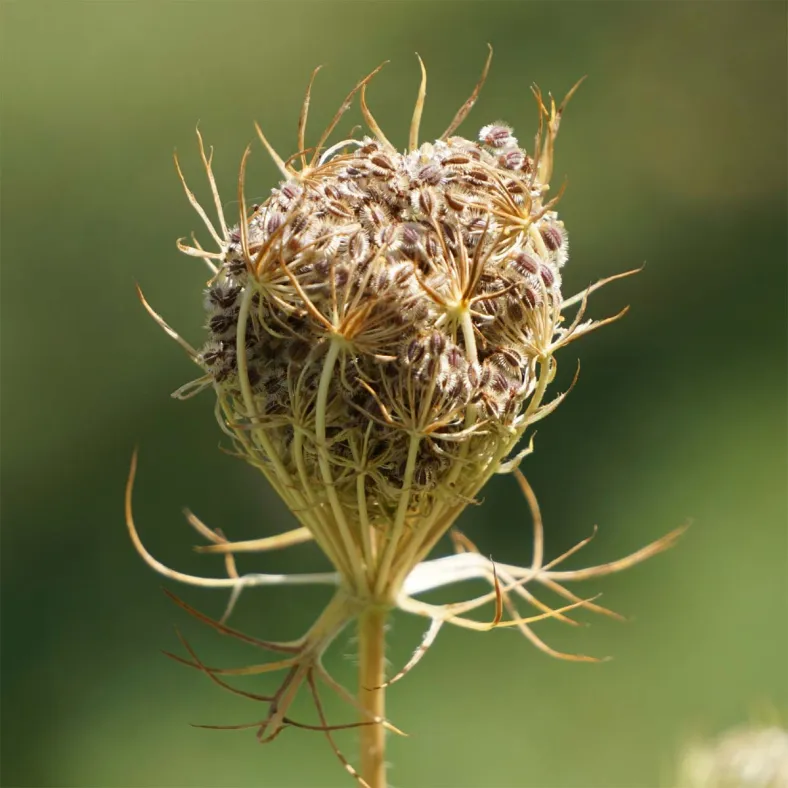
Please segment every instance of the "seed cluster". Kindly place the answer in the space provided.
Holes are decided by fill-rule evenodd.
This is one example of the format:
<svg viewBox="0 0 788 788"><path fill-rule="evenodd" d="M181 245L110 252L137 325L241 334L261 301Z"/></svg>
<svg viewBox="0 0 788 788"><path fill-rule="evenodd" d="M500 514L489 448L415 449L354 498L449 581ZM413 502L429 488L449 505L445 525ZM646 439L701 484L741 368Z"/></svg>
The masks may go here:
<svg viewBox="0 0 788 788"><path fill-rule="evenodd" d="M233 589L222 621L213 621L175 598L183 608L226 634L277 653L276 661L246 669L207 669L184 640L191 659L175 657L237 694L268 702L268 715L253 726L261 743L273 740L286 725L323 730L347 772L363 786L385 784L384 729L395 730L384 717L383 692L418 663L445 623L479 631L514 626L546 654L589 662L594 658L555 651L531 629L531 623L551 616L573 624L565 612L580 607L616 616L561 584L615 572L669 547L684 529L678 529L625 559L582 570L553 571L576 547L545 564L543 529L536 498L518 464L533 446L517 450L529 427L555 410L566 394L546 400L546 389L555 378L557 349L625 314L582 322L589 293L633 271L603 279L574 296L562 297L561 273L568 253L566 232L554 209L560 194L547 201L556 138L564 108L580 82L558 106L535 89L540 125L530 156L503 122L484 126L474 141L455 135L476 101L490 66L491 49L480 80L439 140L418 145L427 76L424 65L405 152L395 150L370 113L364 91L380 67L356 84L314 147L306 148L307 117L315 69L299 115L297 153L284 161L257 127L258 135L284 177L264 203L247 209L244 193L248 147L241 161L238 185L239 224L229 227L213 171L199 129L196 133L219 224L215 225L185 181L176 155L175 161L186 195L219 248L215 251L177 241L182 252L204 260L213 273L204 299L209 337L199 351L172 329L139 293L146 310L202 369L202 375L173 393L182 400L208 388L215 390L217 419L241 457L259 469L303 527L235 543L189 514L188 520L211 544L201 550L224 554L228 578L197 577L168 569L145 550L134 525L131 504L136 454L126 488L126 522L135 547L150 566L167 577L196 586ZM451 533L456 555L427 558L494 473L513 473L528 503L534 522L533 555L527 567L492 563L458 530ZM283 643L253 639L224 624L244 587L331 584L336 593L303 637ZM313 540L336 571L289 574L238 574L233 554L274 550ZM385 611L394 608L430 619L429 630L405 667L386 681L383 653ZM329 731L354 725L328 725L318 693L317 678L362 711L360 772L338 750ZM343 629L356 618L359 625L359 701L323 668L321 657ZM436 605L419 599L423 593L473 579L490 583L491 591L464 602ZM262 673L285 672L277 692L263 697L234 687L214 675ZM325 145L356 94L371 136ZM302 684L310 690L321 724L302 724L293 719L290 706ZM525 586L548 588L569 603L552 610ZM494 600L495 614L490 624L468 615ZM519 599L536 608L535 616L520 617Z"/></svg>
<svg viewBox="0 0 788 788"><path fill-rule="evenodd" d="M602 323L580 323L584 307L567 327L563 301L560 276L568 254L567 235L555 209L560 193L548 200L555 141L565 103L546 106L535 88L540 126L530 155L504 122L485 125L473 141L455 134L476 100L489 66L489 56L480 82L439 140L417 143L426 86L424 69L406 150L396 150L380 129L365 102L365 87L379 68L355 86L314 149L304 149L311 81L299 121L299 153L283 162L257 127L258 134L284 176L266 201L247 210L244 195L246 151L239 176L239 224L227 225L210 162L198 132L201 153L220 220L220 234L185 183L186 194L220 247L218 253L178 243L183 252L205 259L215 272L204 295L209 339L198 352L186 347L205 375L177 392L186 397L209 385L216 391L218 419L242 456L259 468L349 583L389 600L414 566L423 559L494 472L515 467L521 455L510 456L529 425L551 412L562 398L544 404L545 389L555 375L555 350ZM326 146L329 136L357 93L370 135Z"/></svg>
<svg viewBox="0 0 788 788"><path fill-rule="evenodd" d="M553 337L552 317L560 311L560 270L567 258L566 232L554 212L542 209L543 186L535 178L534 160L521 149L508 126L497 124L483 127L476 142L453 136L402 155L369 136L356 143L358 149L331 157L307 177L281 183L263 205L254 206L246 228L231 229L221 269L205 295L210 337L199 359L244 418L262 418L278 457L303 483L325 483L317 443L324 439L337 491L350 507L357 506L356 473L361 470L376 493L367 498L384 522L400 496L413 434L420 438L409 485L414 493L432 488L452 467L468 440L486 455L515 424L533 387L540 341ZM243 395L237 342L242 336L251 401ZM339 349L328 373L325 359L333 341ZM248 301L241 332L238 325L244 295ZM318 411L323 411L324 437L317 434Z"/></svg>

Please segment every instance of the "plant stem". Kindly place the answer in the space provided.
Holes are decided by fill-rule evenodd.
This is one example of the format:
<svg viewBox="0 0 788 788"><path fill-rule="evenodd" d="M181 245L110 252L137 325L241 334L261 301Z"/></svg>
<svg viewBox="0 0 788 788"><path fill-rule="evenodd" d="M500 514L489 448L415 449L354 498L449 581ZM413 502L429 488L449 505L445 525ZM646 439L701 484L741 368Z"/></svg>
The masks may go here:
<svg viewBox="0 0 788 788"><path fill-rule="evenodd" d="M359 682L358 695L360 703L370 716L381 718L385 717L385 689L375 689L385 682L385 624L388 612L384 607L372 606L360 613L359 620L358 652L359 656ZM361 776L371 788L386 788L385 730L382 724L363 725L360 729L361 763Z"/></svg>

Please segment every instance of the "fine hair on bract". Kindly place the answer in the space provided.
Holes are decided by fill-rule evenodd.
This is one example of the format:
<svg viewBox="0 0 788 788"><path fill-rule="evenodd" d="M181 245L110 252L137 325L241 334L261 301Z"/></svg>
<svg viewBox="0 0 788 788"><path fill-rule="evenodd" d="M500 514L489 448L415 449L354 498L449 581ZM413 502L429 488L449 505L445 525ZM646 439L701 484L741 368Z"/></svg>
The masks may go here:
<svg viewBox="0 0 788 788"><path fill-rule="evenodd" d="M238 668L208 667L181 635L187 656L169 656L198 670L223 689L263 703L268 711L251 724L218 727L255 729L260 742L272 741L286 726L322 731L346 770L363 785L384 784L359 772L336 746L333 730L354 727L400 732L392 723L337 682L322 664L322 655L348 623L372 613L398 609L429 620L424 639L403 669L363 691L381 693L421 661L445 623L482 631L513 626L544 653L566 660L598 661L593 657L556 651L537 634L532 624L549 617L573 625L572 611L582 608L619 619L620 615L569 589L569 584L618 572L675 544L682 527L623 559L585 569L563 570L558 565L589 542L590 536L560 556L545 561L542 518L536 498L519 465L533 449L531 427L557 408L568 392L547 397L559 349L625 314L599 320L584 318L590 293L635 271L611 276L566 299L562 292L562 271L568 259L568 234L555 209L563 189L550 198L555 143L564 110L579 82L559 105L534 87L539 126L531 149L521 146L508 124L488 123L472 140L456 134L478 97L491 62L491 48L480 81L437 141L418 142L427 79L424 63L406 150L399 151L378 126L367 103L367 86L382 66L355 85L315 145L306 146L306 125L315 68L298 122L296 153L283 160L256 126L258 136L283 178L262 205L246 204L245 173L251 146L242 155L237 188L239 215L228 223L200 130L196 137L217 217L214 222L185 182L176 155L175 164L188 198L208 229L217 250L180 239L178 249L205 262L211 273L204 296L208 339L197 349L175 332L139 293L146 310L200 368L200 376L173 393L182 400L210 388L216 395L215 414L235 453L260 470L300 523L298 528L278 535L235 543L187 511L187 520L208 543L197 550L223 556L227 577L208 578L183 574L161 564L144 548L132 519L131 497L137 461L133 458L126 494L126 520L134 545L148 564L165 577L193 586L226 589L231 595L223 618L213 620L167 592L183 609L218 631L274 655L271 660ZM494 562L454 527L459 516L495 473L511 474L525 497L533 522L533 556L528 567ZM297 641L279 643L248 636L226 623L243 588L321 583L335 588L334 596L311 628ZM236 553L277 550L313 539L332 566L323 574L238 574ZM427 591L473 579L489 582L489 593L443 606L418 599ZM318 687L329 688L358 710L360 721L331 726L324 713ZM337 124L357 97L369 134L329 142ZM277 690L265 696L236 688L229 679L278 671L284 676ZM310 693L318 716L315 724L294 720L289 709L301 688ZM455 554L430 559L437 542L450 532ZM564 602L553 608L535 595L541 588ZM486 604L494 611L487 621L469 615ZM523 617L522 603L535 611Z"/></svg>

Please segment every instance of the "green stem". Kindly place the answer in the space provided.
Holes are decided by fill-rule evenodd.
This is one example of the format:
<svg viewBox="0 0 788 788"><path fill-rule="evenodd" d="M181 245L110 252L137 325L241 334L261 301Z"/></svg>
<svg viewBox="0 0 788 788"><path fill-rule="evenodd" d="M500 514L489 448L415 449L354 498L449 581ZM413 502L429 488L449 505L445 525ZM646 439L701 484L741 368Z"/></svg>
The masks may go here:
<svg viewBox="0 0 788 788"><path fill-rule="evenodd" d="M358 633L359 675L358 700L369 715L379 718L385 717L385 689L381 688L385 680L385 624L388 612L385 608L374 606L363 611L359 617ZM361 767L361 775L370 788L386 788L385 730L380 723L360 727Z"/></svg>

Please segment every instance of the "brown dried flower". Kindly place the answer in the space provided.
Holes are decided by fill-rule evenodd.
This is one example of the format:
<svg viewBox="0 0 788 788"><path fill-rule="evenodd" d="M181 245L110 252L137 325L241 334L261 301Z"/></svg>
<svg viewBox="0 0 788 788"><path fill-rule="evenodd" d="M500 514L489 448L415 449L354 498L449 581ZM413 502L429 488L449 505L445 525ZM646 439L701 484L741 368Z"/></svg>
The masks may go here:
<svg viewBox="0 0 788 788"><path fill-rule="evenodd" d="M378 69L356 85L316 145L306 150L305 132L311 80L298 126L298 151L284 162L256 128L284 179L264 203L247 209L244 193L247 147L238 180L239 223L229 226L199 131L198 140L219 219L217 229L184 182L187 194L219 248L214 252L178 241L180 250L205 260L213 272L205 297L209 338L198 353L146 305L157 321L183 345L204 374L175 393L183 399L209 387L216 391L218 419L240 456L260 469L303 526L292 533L246 543L231 543L190 515L190 522L215 544L205 550L225 554L231 577L223 581L187 577L160 566L141 546L131 520L129 484L128 521L137 547L156 569L185 582L233 588L233 603L242 587L279 582L327 582L338 586L335 598L313 628L296 644L255 643L286 655L281 661L232 672L206 668L194 655L187 661L226 687L219 674L286 670L286 679L257 728L260 740L269 740L290 723L287 709L300 684L308 683L328 737L314 678L318 676L360 708L363 715L362 776L337 752L348 770L367 785L382 786L383 687L400 677L425 653L444 621L476 629L516 626L546 653L574 659L589 659L556 653L535 635L529 623L546 616L566 620L569 607L610 612L566 589L562 582L614 572L672 544L677 531L622 562L577 572L559 572L543 562L540 515L532 492L517 466L532 447L516 452L529 427L553 411L566 394L546 402L546 390L556 373L556 351L624 313L602 321L583 320L587 295L614 276L569 299L563 297L561 272L568 258L567 233L555 210L560 195L548 200L555 140L567 98L558 107L535 90L540 126L531 154L521 148L508 125L484 125L475 141L455 135L477 98L489 67L489 57L479 84L439 139L419 144L418 135L426 88L425 67L405 152L399 151L383 134L366 104L366 86ZM492 563L456 532L457 555L428 561L427 556L493 474L514 472L532 509L536 528L533 563L528 569ZM285 546L314 538L335 571L312 576L236 576L232 553ZM384 683L382 642L385 611L395 607L432 619L426 638L405 670ZM362 688L357 702L324 671L319 656L344 626L360 618ZM415 599L422 591L474 577L488 579L492 592L468 602L438 608ZM357 93L371 135L326 145L333 130ZM552 611L525 587L538 582L567 599L567 607ZM464 615L490 601L496 606L492 623L479 622ZM534 604L538 615L522 619L512 597ZM222 632L242 636L222 623L209 621Z"/></svg>

